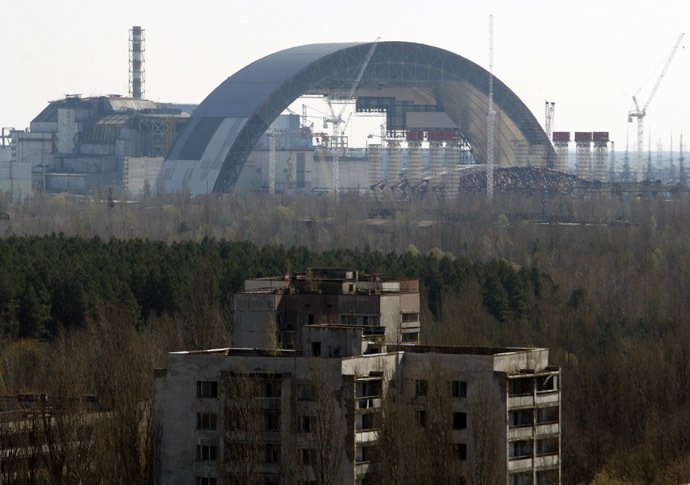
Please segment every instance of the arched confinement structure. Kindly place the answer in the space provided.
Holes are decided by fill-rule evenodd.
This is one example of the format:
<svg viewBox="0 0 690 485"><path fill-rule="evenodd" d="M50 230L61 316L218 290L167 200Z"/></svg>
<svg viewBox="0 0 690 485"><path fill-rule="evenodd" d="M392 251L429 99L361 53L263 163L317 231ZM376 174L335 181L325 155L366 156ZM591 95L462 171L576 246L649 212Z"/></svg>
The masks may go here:
<svg viewBox="0 0 690 485"><path fill-rule="evenodd" d="M232 189L247 158L257 142L270 125L290 103L305 94L325 94L341 98L350 91L372 47L373 43L330 43L300 46L274 53L252 63L230 77L215 89L197 108L163 164L159 182L166 192L188 189L191 193L224 192ZM378 111L386 113L389 132L431 128L444 120L459 128L480 162L485 162L489 73L478 65L454 53L426 45L404 42L378 42L355 93L358 111ZM494 78L494 104L496 112L496 165L501 166L527 164L552 166L553 150L543 129L521 100L500 80Z"/></svg>

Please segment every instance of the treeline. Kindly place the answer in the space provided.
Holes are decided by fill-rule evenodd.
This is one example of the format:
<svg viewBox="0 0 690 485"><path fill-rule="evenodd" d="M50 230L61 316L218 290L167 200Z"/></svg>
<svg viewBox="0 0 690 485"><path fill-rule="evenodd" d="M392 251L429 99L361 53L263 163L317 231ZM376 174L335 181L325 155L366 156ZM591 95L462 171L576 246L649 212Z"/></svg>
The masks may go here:
<svg viewBox="0 0 690 485"><path fill-rule="evenodd" d="M251 243L205 239L199 243L180 242L169 245L153 241L68 237L61 234L42 237L12 237L0 240L0 334L5 341L23 338L52 340L66 330L85 327L86 321L96 319L99 306L116 304L126 311L130 320L140 327L161 316L186 317L208 307L215 308L230 326L232 293L242 290L244 280L250 277L276 275L304 271L310 266L351 267L367 272L419 278L431 320L439 320L444 309L444 292L460 290L464 286L479 285L483 307L499 322L536 318L537 302L545 282L552 285L536 268L515 268L502 261L473 262L437 251L426 254L407 252L402 254L373 251L368 248L315 252L303 247L264 246L260 248Z"/></svg>
<svg viewBox="0 0 690 485"><path fill-rule="evenodd" d="M532 345L550 347L552 361L563 368L563 483L626 484L679 484L690 478L690 252L690 203L682 192L670 198L583 200L498 194L493 204L480 197L462 196L455 202L432 200L409 203L342 196L340 201L315 197L294 198L241 196L153 199L112 208L98 201L36 198L19 205L0 204L12 219L0 223L0 335L0 392L41 391L50 378L55 352L67 345L85 352L87 392L116 396L107 377L121 366L110 343L110 329L131 328L117 347L133 349L130 366L144 385L136 400L151 397L152 367L162 365L166 350L228 345L231 322L230 296L247 277L273 275L314 266L349 266L386 275L417 277L421 280L425 342L465 345ZM39 236L62 231L65 236Z"/></svg>

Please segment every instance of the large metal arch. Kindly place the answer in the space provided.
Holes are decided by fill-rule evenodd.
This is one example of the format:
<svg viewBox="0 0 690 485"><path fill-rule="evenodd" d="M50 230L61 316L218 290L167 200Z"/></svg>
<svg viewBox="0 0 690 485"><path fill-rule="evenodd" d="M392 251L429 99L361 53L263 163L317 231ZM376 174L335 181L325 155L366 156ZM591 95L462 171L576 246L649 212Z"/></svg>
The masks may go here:
<svg viewBox="0 0 690 485"><path fill-rule="evenodd" d="M192 193L223 192L231 190L254 146L273 121L295 100L304 94L347 93L353 84L373 43L306 44L271 54L247 66L230 77L215 89L198 107L163 164L160 183L167 192L188 188ZM468 138L477 149L476 156L483 161L485 153L489 74L485 69L463 57L442 49L421 44L405 42L378 42L359 85L360 90L381 90L404 87L422 87L432 90L451 118L467 132ZM534 116L519 98L499 79L494 78L494 105L497 112L497 165L510 165L515 140L522 140L530 146L543 146L545 154L542 164L552 165L554 153L546 135Z"/></svg>

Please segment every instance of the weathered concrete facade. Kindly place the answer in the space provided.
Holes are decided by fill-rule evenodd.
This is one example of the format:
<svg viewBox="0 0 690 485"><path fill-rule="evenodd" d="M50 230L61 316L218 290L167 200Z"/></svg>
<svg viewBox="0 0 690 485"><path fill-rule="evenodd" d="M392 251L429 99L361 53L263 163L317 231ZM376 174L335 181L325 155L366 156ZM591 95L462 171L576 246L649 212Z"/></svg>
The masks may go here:
<svg viewBox="0 0 690 485"><path fill-rule="evenodd" d="M420 309L418 280L409 279L388 279L375 275L362 274L352 269L314 269L307 273L281 277L252 279L245 281L245 291L234 295L234 312L233 346L266 348L267 343L277 340L282 348L296 348L301 339L301 330L304 325L325 324L336 324L362 326L370 339L376 336L383 341L393 343L418 343L420 330L419 313Z"/></svg>
<svg viewBox="0 0 690 485"><path fill-rule="evenodd" d="M398 342L407 322L418 332L419 323L402 317L419 310L417 282L385 280L358 274L352 270L314 270L308 275L246 281L246 291L236 296L234 344L242 347L169 353L166 368L156 372L155 423L161 439L161 484L217 485L223 483L381 483L383 470L379 447L388 404L403 406L413 421L399 425L426 428L427 416L434 416L448 431L441 443L451 451L460 478L477 465L477 457L490 455L495 482L510 485L560 485L560 370L549 365L547 348L484 348L428 346ZM294 348L282 350L276 343L278 336Z"/></svg>
<svg viewBox="0 0 690 485"><path fill-rule="evenodd" d="M240 478L249 460L261 483L277 483L287 475L309 482L324 468L337 477L335 483L356 483L380 473L372 452L378 444L383 401L391 384L411 402L416 413L431 412L426 390L435 383L448 391L448 422L452 422L451 444L457 448L464 462L479 453L474 435L489 415L492 419L498 451L497 474L503 484L560 484L560 409L559 370L548 366L547 349L495 349L449 348L402 345L382 349L362 339L362 329L330 326L306 326L302 352L231 349L170 353L166 370L158 372L156 380L156 420L162 439L162 484L205 483L229 483ZM249 378L255 386L248 401L232 384L232 378ZM233 414L249 421L249 430L233 423ZM255 449L253 453L236 453L238 444ZM321 463L319 456L324 450L330 463Z"/></svg>

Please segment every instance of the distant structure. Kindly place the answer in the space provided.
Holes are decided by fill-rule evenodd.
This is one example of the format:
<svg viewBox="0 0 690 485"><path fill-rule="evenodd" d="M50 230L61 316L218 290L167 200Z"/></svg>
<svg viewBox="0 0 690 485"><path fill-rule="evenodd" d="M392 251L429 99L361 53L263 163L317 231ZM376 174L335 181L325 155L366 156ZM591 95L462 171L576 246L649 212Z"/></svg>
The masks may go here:
<svg viewBox="0 0 690 485"><path fill-rule="evenodd" d="M561 416L560 369L549 365L547 348L483 348L432 346L388 342L391 335L396 340L407 324L419 325L416 311L409 322L396 302L417 310L416 280L378 279L351 269L315 269L303 275L247 280L244 293L237 296L233 341L237 347L168 353L166 369L156 369L154 427L161 432L160 478L162 485L241 483L279 483L288 476L296 483L334 483L343 484L388 483L381 454L412 448L404 430L435 440L434 453L463 480L463 474L477 466L490 466L495 483L560 485ZM382 441L385 428L401 446L386 448ZM287 337L293 348L284 349L274 343ZM252 344L259 341L270 343L259 347Z"/></svg>
<svg viewBox="0 0 690 485"><path fill-rule="evenodd" d="M458 155L470 155L474 163L486 164L488 159L486 114L489 108L489 72L459 55L426 45L407 42L378 42L374 43L331 43L299 46L271 54L248 65L220 84L201 104L166 158L161 174L161 185L169 192L188 190L193 194L236 190L238 180L246 175L246 163L258 141L275 120L302 95L319 96L329 100L353 102L355 113L378 113L385 116L385 137L380 143L389 142L389 154L386 187L417 192L432 179L430 175L421 175L415 152L418 141L424 149L435 140L429 134L443 132L448 140L458 134L460 138L444 145L451 159L459 147ZM495 161L497 167L514 165L516 161L514 142L525 146L533 166L552 167L554 154L549 140L540 124L519 98L499 79L493 78L494 109L496 124ZM330 183L323 187L330 193L341 193L345 184L349 146L341 126L332 134L315 132L312 126L302 126L302 132L314 139L319 159L331 172ZM399 148L407 148L409 131L422 133L412 143L412 163L406 166L397 158ZM378 186L381 181L368 180L364 187ZM342 120L332 115L330 123L338 126ZM337 178L338 186L334 191L333 182Z"/></svg>
<svg viewBox="0 0 690 485"><path fill-rule="evenodd" d="M575 132L574 135L576 146L576 175L584 179L589 180L591 173L591 166L592 168L591 158L592 132Z"/></svg>
<svg viewBox="0 0 690 485"><path fill-rule="evenodd" d="M133 196L141 194L146 183L155 190L157 177L164 158L181 128L187 121L194 106L158 103L147 100L114 95L83 98L79 95L68 95L63 99L53 101L31 121L30 128L24 131L14 130L11 134L13 153L12 162L15 175L17 167L28 167L33 190L85 194L114 189L117 194L124 190Z"/></svg>
<svg viewBox="0 0 690 485"><path fill-rule="evenodd" d="M608 169L607 165L608 157L609 132L593 132L592 136L594 152L593 169L592 179L595 181L604 182L607 180L608 174Z"/></svg>
<svg viewBox="0 0 690 485"><path fill-rule="evenodd" d="M132 98L137 99L143 99L145 91L145 69L144 65L145 57L145 30L140 26L134 26L130 29L129 44L129 93Z"/></svg>
<svg viewBox="0 0 690 485"><path fill-rule="evenodd" d="M553 132L552 137L553 143L556 151L556 155L554 169L563 172L568 172L568 164L569 144L571 140L570 136L570 132Z"/></svg>

